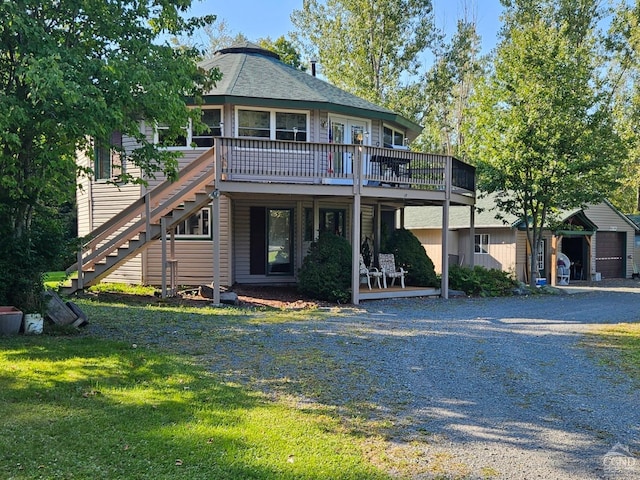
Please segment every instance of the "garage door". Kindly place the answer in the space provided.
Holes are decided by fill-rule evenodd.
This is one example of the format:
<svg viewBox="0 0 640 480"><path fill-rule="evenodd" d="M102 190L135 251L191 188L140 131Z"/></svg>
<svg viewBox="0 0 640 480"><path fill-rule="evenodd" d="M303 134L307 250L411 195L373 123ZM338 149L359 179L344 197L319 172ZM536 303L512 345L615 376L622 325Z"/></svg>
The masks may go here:
<svg viewBox="0 0 640 480"><path fill-rule="evenodd" d="M603 278L620 278L624 276L624 267L625 233L611 232L604 232L598 231L596 235L596 271L601 273Z"/></svg>

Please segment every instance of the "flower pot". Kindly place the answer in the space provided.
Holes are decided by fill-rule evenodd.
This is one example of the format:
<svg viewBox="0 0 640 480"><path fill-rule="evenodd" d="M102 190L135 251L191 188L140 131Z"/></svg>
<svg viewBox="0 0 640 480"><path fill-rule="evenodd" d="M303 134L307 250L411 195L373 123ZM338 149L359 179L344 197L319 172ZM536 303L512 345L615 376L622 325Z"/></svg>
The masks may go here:
<svg viewBox="0 0 640 480"><path fill-rule="evenodd" d="M42 334L43 330L44 320L41 314L37 313L33 313L29 314L24 314L24 334Z"/></svg>
<svg viewBox="0 0 640 480"><path fill-rule="evenodd" d="M0 334L5 334L10 335L19 333L23 317L23 312L12 306L0 306Z"/></svg>

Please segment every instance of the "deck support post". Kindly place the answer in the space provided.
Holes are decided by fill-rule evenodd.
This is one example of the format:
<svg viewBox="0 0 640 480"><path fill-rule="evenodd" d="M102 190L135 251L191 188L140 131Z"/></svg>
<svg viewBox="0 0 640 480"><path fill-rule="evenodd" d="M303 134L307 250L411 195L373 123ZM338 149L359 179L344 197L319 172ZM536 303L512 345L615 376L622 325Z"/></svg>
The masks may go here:
<svg viewBox="0 0 640 480"><path fill-rule="evenodd" d="M167 237L166 239L167 227L166 218L162 216L161 221L161 263L162 267L161 278L161 296L163 299L167 298L167 277L166 273L167 265Z"/></svg>
<svg viewBox="0 0 640 480"><path fill-rule="evenodd" d="M449 214L451 198L452 174L452 166L451 157L445 162L445 199L443 204L442 217L442 267L441 290L441 297L445 299L449 299L449 238L448 234L449 228Z"/></svg>
<svg viewBox="0 0 640 480"><path fill-rule="evenodd" d="M475 212L476 210L475 205L470 205L470 219L469 242L468 260L467 264L470 268L474 268L475 264Z"/></svg>
<svg viewBox="0 0 640 480"><path fill-rule="evenodd" d="M220 270L220 259L221 255L220 240L221 235L220 228L220 193L217 189L211 194L212 200L212 217L211 221L212 229L213 253L213 280L212 284L213 294L213 302L216 306L220 304L220 281L221 277Z"/></svg>
<svg viewBox="0 0 640 480"><path fill-rule="evenodd" d="M360 193L354 194L352 222L352 285L352 302L355 306L359 304L359 292L360 280L359 259L360 247L361 225L360 211L361 207L361 202Z"/></svg>

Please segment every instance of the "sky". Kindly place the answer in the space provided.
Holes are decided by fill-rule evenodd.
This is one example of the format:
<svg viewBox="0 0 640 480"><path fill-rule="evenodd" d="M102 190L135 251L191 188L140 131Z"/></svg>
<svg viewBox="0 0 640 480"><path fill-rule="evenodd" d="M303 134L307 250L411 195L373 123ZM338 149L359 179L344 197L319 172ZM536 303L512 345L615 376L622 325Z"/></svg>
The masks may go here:
<svg viewBox="0 0 640 480"><path fill-rule="evenodd" d="M242 32L250 41L255 41L260 38L268 37L275 39L292 31L293 27L290 20L290 16L293 11L302 9L303 0L193 0L191 15L198 16L209 14L215 14L219 20L225 20L232 36ZM501 7L499 0L474 0L476 2L460 0L433 0L434 10L436 17L436 26L449 34L455 29L457 18L461 15L463 3L476 3L476 18L479 32L482 38L483 53L489 53L495 45Z"/></svg>

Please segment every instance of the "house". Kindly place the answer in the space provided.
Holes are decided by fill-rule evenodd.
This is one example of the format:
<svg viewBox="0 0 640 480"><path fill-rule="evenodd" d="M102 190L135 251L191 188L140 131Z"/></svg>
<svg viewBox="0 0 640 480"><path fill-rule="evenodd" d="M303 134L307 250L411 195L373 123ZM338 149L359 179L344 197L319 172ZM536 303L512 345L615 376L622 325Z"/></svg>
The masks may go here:
<svg viewBox="0 0 640 480"><path fill-rule="evenodd" d="M638 227L620 212L607 200L601 203L561 213L561 226L554 231L545 230L538 254L538 266L540 274L552 284L556 284L556 258L561 253L567 255L571 262L570 275L573 280L593 280L601 278L628 278L632 276L636 234ZM477 199L473 228L469 228L466 209L452 207L450 213L448 239L449 249L448 256L449 262L467 265L479 265L511 272L521 281L528 282L530 249L527 242L524 222L520 218L498 211L495 202L495 195L488 195ZM441 217L432 207L408 207L405 211L405 227L410 230L418 237L439 271L442 267L439 237L443 234Z"/></svg>
<svg viewBox="0 0 640 480"><path fill-rule="evenodd" d="M223 49L202 64L204 68L219 68L224 78L204 97L203 118L210 131L195 135L187 125L183 136L169 143L163 126L141 122L141 132L181 154L179 180L170 183L161 176L148 180L148 185L114 185L111 181L123 167L112 152L96 151L95 160L79 158L81 165L95 167L96 179L84 179L77 195L79 235L90 238L79 254L79 262L69 269L79 273L70 291L104 280L163 286L163 292L178 285L214 284L214 301L219 300L220 288L236 284L271 285L295 285L300 266L311 242L325 229L347 237L358 249L364 240L370 240L377 254L383 224L391 228L401 227L405 206L434 206L444 212L452 205L472 207L475 201L475 168L452 157L411 152L405 147L420 133L420 126L391 111L347 93L310 74L295 69L281 62L278 55L248 42ZM352 293L353 303L385 292L359 292L358 254L353 256ZM125 148L134 147L131 139L119 138Z"/></svg>

